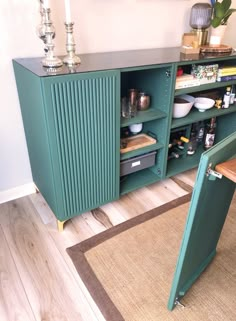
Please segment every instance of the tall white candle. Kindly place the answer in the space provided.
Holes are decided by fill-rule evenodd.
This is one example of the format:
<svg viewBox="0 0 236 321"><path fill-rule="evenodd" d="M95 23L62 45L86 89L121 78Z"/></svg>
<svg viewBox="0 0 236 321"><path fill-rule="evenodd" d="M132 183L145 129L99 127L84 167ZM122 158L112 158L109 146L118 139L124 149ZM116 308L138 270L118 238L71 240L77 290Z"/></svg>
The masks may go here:
<svg viewBox="0 0 236 321"><path fill-rule="evenodd" d="M71 19L71 15L70 4L70 0L65 0L65 7L66 19L66 23L68 23L72 22Z"/></svg>
<svg viewBox="0 0 236 321"><path fill-rule="evenodd" d="M44 9L49 8L49 0L44 0L43 3L43 7L46 8Z"/></svg>

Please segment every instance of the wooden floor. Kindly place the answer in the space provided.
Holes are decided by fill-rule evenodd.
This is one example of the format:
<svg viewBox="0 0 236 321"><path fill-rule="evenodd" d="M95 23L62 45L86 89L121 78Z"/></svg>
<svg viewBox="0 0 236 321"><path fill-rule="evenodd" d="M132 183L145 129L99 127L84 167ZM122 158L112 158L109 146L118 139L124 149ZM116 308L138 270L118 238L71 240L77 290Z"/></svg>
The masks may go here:
<svg viewBox="0 0 236 321"><path fill-rule="evenodd" d="M65 250L67 248L108 228L149 210L169 201L177 198L191 191L195 179L196 171L192 170L177 176L141 189L123 196L120 200L106 205L100 208L84 214L70 220L65 224L63 233L57 231L55 218L39 193L35 194L0 205L0 321L104 321L103 317L90 297Z"/></svg>

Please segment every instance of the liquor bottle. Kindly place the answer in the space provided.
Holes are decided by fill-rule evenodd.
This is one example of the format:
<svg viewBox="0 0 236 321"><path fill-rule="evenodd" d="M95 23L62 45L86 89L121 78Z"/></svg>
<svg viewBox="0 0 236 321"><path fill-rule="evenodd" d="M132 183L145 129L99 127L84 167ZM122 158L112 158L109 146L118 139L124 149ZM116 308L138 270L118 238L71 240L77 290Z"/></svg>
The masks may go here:
<svg viewBox="0 0 236 321"><path fill-rule="evenodd" d="M200 121L197 125L197 132L196 139L197 145L198 145L202 144L204 137L205 129L205 125L204 121Z"/></svg>
<svg viewBox="0 0 236 321"><path fill-rule="evenodd" d="M231 87L227 87L226 89L226 93L224 95L223 101L222 108L229 108L230 102Z"/></svg>
<svg viewBox="0 0 236 321"><path fill-rule="evenodd" d="M197 147L197 139L196 141L197 135L196 124L193 124L190 135L190 139L189 141L187 153L188 155L192 155L195 154Z"/></svg>
<svg viewBox="0 0 236 321"><path fill-rule="evenodd" d="M184 136L175 135L174 137L171 137L171 140L169 144L169 148L174 147L174 146L181 150L185 148L184 147L183 143L188 143L189 141L189 139Z"/></svg>
<svg viewBox="0 0 236 321"><path fill-rule="evenodd" d="M229 104L234 104L235 100L235 86L233 85L231 89L230 96L230 100Z"/></svg>
<svg viewBox="0 0 236 321"><path fill-rule="evenodd" d="M205 136L204 145L204 149L206 150L210 148L214 145L215 137L216 120L216 117L214 117L210 119L210 123L207 124L206 132Z"/></svg>

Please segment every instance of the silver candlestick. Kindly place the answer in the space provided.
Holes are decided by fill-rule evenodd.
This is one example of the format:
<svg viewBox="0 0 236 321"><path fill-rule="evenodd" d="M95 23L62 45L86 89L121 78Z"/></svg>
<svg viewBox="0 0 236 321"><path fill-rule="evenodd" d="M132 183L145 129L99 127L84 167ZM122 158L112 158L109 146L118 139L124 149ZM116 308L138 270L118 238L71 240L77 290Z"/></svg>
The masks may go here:
<svg viewBox="0 0 236 321"><path fill-rule="evenodd" d="M46 27L45 24L45 20L46 16L45 18L44 4L44 0L39 0L40 4L40 8L39 10L41 18L41 22L37 28L37 34L40 39L45 43L46 43L46 38L45 31ZM54 34L52 36L53 40L55 37L55 28L54 30Z"/></svg>
<svg viewBox="0 0 236 321"><path fill-rule="evenodd" d="M74 23L72 22L68 23L65 23L66 33L66 47L67 55L64 57L63 62L68 65L76 65L81 63L81 59L75 54L75 48L76 46L74 41L73 32L73 27Z"/></svg>
<svg viewBox="0 0 236 321"><path fill-rule="evenodd" d="M42 61L43 66L48 67L59 67L63 65L62 60L57 57L54 56L54 48L53 39L55 36L55 29L50 18L50 9L48 8L42 8L42 13L43 17L42 19L44 24L44 28L42 33L40 38L44 41L45 45L45 57Z"/></svg>

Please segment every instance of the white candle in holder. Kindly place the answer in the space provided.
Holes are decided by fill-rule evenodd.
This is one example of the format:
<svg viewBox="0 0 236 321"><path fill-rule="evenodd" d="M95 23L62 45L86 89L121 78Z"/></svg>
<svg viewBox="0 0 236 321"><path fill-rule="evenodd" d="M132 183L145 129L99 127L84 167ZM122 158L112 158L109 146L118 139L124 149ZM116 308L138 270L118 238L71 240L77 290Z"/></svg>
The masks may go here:
<svg viewBox="0 0 236 321"><path fill-rule="evenodd" d="M45 9L49 8L49 0L44 0L43 2L43 6Z"/></svg>
<svg viewBox="0 0 236 321"><path fill-rule="evenodd" d="M66 23L68 23L72 22L71 19L71 15L70 4L70 0L65 0L65 7L66 19Z"/></svg>

